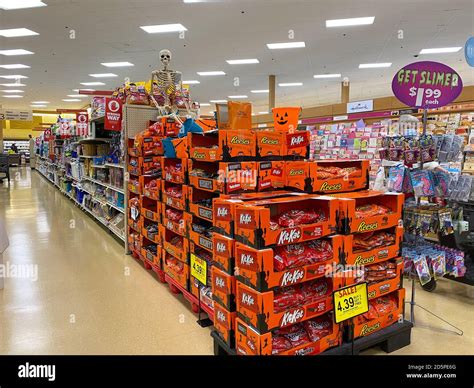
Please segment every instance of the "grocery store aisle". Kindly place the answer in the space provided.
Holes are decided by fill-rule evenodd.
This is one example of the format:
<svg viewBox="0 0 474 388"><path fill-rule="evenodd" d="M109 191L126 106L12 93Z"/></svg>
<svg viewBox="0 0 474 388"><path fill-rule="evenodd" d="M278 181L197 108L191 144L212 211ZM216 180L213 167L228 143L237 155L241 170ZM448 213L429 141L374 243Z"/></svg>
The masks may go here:
<svg viewBox="0 0 474 388"><path fill-rule="evenodd" d="M196 318L185 301L171 294L166 286L161 284L137 262L129 256L124 255L122 246L39 174L26 168L12 169L13 176L10 191L5 183L0 186L0 218L5 219L10 245L4 256L5 267L12 277L5 280L5 289L0 292L0 354L212 354L212 342L209 329L203 329L196 324ZM24 278L14 278L16 270L23 270Z"/></svg>

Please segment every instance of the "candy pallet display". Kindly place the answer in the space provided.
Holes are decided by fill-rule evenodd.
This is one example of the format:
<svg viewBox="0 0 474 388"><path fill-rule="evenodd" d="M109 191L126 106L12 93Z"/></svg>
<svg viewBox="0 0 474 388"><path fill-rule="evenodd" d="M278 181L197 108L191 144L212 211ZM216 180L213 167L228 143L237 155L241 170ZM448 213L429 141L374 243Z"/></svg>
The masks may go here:
<svg viewBox="0 0 474 388"><path fill-rule="evenodd" d="M266 130L258 130L256 133L257 155L258 158L273 160L280 159L284 160L293 159L303 159L308 157L309 132L305 131L297 131L293 133L287 133L286 131Z"/></svg>
<svg viewBox="0 0 474 388"><path fill-rule="evenodd" d="M160 230L162 238L163 246L164 251L184 263L189 264L189 247L188 240L161 225L160 226Z"/></svg>
<svg viewBox="0 0 474 388"><path fill-rule="evenodd" d="M188 186L179 184L171 183L166 181L162 181L162 194L161 192L162 203L168 206L181 211L187 210L187 198Z"/></svg>

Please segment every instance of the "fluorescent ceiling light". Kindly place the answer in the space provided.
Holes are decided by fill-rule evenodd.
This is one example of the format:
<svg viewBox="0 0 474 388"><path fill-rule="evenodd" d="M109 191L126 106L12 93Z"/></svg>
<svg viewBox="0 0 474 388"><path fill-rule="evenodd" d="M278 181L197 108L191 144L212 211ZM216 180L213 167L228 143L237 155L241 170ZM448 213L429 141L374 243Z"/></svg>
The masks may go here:
<svg viewBox="0 0 474 388"><path fill-rule="evenodd" d="M35 108L44 108L48 106L46 105L36 105L32 104L31 106L30 104L30 107Z"/></svg>
<svg viewBox="0 0 474 388"><path fill-rule="evenodd" d="M447 47L443 48L436 48L422 49L419 54L431 54L448 53L452 53L460 51L463 48L461 47Z"/></svg>
<svg viewBox="0 0 474 388"><path fill-rule="evenodd" d="M23 87L27 85L20 83L3 83L1 84L0 84L1 86L10 87Z"/></svg>
<svg viewBox="0 0 474 388"><path fill-rule="evenodd" d="M341 74L340 74L334 73L336 74L324 74L314 75L313 77L316 79L335 78L337 78L341 77Z"/></svg>
<svg viewBox="0 0 474 388"><path fill-rule="evenodd" d="M49 101L33 101L30 103L35 104L49 104Z"/></svg>
<svg viewBox="0 0 474 388"><path fill-rule="evenodd" d="M106 67L129 67L134 66L134 64L129 62L111 62L107 63L102 63L100 64Z"/></svg>
<svg viewBox="0 0 474 388"><path fill-rule="evenodd" d="M235 60L226 60L227 63L231 65L250 64L258 64L260 60L256 59L237 59Z"/></svg>
<svg viewBox="0 0 474 388"><path fill-rule="evenodd" d="M304 84L300 82L295 82L293 83L279 83L278 85L281 87L286 87L297 86L301 86Z"/></svg>
<svg viewBox="0 0 474 388"><path fill-rule="evenodd" d="M288 42L284 43L271 43L267 44L267 47L270 49L283 49L296 48L300 48L305 47L305 42Z"/></svg>
<svg viewBox="0 0 474 388"><path fill-rule="evenodd" d="M233 99L245 99L249 97L246 95L231 95L233 96L228 96L228 98Z"/></svg>
<svg viewBox="0 0 474 388"><path fill-rule="evenodd" d="M384 68L391 67L392 63L369 63L365 64L361 64L359 65L359 69L370 68Z"/></svg>
<svg viewBox="0 0 474 388"><path fill-rule="evenodd" d="M73 89L74 92L79 93L81 91L90 91L92 92L96 90L94 89L82 88L84 89Z"/></svg>
<svg viewBox="0 0 474 388"><path fill-rule="evenodd" d="M76 98L80 98L89 97L88 95L74 94L70 94L72 95L66 95L69 97Z"/></svg>
<svg viewBox="0 0 474 388"><path fill-rule="evenodd" d="M214 76L223 75L227 74L223 71L208 71L204 72L197 72L198 75L203 76Z"/></svg>
<svg viewBox="0 0 474 388"><path fill-rule="evenodd" d="M200 81L196 80L188 80L186 81L182 81L183 84L191 85L194 84L200 84Z"/></svg>
<svg viewBox="0 0 474 388"><path fill-rule="evenodd" d="M67 102L79 102L82 100L78 99L62 99L62 101Z"/></svg>
<svg viewBox="0 0 474 388"><path fill-rule="evenodd" d="M163 33L176 32L187 31L186 27L185 27L181 24L166 24L162 25L156 25L144 26L140 26L141 29L148 33Z"/></svg>
<svg viewBox="0 0 474 388"><path fill-rule="evenodd" d="M262 94L269 93L269 92L268 88L267 90L251 90L251 93L258 94Z"/></svg>
<svg viewBox="0 0 474 388"><path fill-rule="evenodd" d="M205 0L183 0L184 3L197 3L202 2Z"/></svg>
<svg viewBox="0 0 474 388"><path fill-rule="evenodd" d="M9 79L24 79L28 78L27 76L19 75L4 75L0 76L0 78Z"/></svg>
<svg viewBox="0 0 474 388"><path fill-rule="evenodd" d="M7 37L15 37L30 36L39 35L38 33L33 31L26 28L16 28L14 29L8 29L0 30L0 36Z"/></svg>
<svg viewBox="0 0 474 388"><path fill-rule="evenodd" d="M96 78L108 78L117 77L117 75L113 73L100 73L96 74L89 74L89 76Z"/></svg>
<svg viewBox="0 0 474 388"><path fill-rule="evenodd" d="M211 106L211 104L209 103L199 103L200 107L207 106Z"/></svg>
<svg viewBox="0 0 474 388"><path fill-rule="evenodd" d="M223 100L210 100L211 103L219 104L220 103L227 103L227 100L221 99Z"/></svg>
<svg viewBox="0 0 474 388"><path fill-rule="evenodd" d="M89 86L98 86L105 85L105 83L101 82L84 82L79 84L82 84L80 85Z"/></svg>
<svg viewBox="0 0 474 388"><path fill-rule="evenodd" d="M269 114L269 112L267 111L264 111L260 112L257 113L261 114Z"/></svg>
<svg viewBox="0 0 474 388"><path fill-rule="evenodd" d="M19 95L5 95L1 97L5 98L23 98L23 96Z"/></svg>
<svg viewBox="0 0 474 388"><path fill-rule="evenodd" d="M30 55L35 53L32 52L27 50L21 49L12 49L8 50L0 50L0 55L10 56L25 55Z"/></svg>
<svg viewBox="0 0 474 388"><path fill-rule="evenodd" d="M352 18L342 19L326 20L326 27L339 27L348 26L369 25L374 23L375 16L371 16L373 17L366 17Z"/></svg>
<svg viewBox="0 0 474 388"><path fill-rule="evenodd" d="M0 8L5 10L20 9L26 8L43 7L48 5L43 2L38 0L0 0Z"/></svg>
<svg viewBox="0 0 474 388"><path fill-rule="evenodd" d="M1 92L8 93L24 93L24 91L22 90L1 90Z"/></svg>
<svg viewBox="0 0 474 388"><path fill-rule="evenodd" d="M0 68L7 69L24 69L29 68L31 67L26 65L20 64L10 64L8 65L0 65Z"/></svg>

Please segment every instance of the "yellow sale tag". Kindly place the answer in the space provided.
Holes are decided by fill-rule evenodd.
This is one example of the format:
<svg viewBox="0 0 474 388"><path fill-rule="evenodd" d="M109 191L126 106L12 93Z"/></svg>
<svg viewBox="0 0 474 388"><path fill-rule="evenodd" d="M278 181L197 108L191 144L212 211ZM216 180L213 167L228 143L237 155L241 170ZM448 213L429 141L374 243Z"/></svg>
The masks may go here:
<svg viewBox="0 0 474 388"><path fill-rule="evenodd" d="M368 296L367 283L361 283L359 284L342 288L333 292L333 296L335 316L335 322L339 323L365 313L369 310L368 303Z"/></svg>
<svg viewBox="0 0 474 388"><path fill-rule="evenodd" d="M207 262L194 254L191 253L191 275L197 279L200 283L206 286L207 284Z"/></svg>

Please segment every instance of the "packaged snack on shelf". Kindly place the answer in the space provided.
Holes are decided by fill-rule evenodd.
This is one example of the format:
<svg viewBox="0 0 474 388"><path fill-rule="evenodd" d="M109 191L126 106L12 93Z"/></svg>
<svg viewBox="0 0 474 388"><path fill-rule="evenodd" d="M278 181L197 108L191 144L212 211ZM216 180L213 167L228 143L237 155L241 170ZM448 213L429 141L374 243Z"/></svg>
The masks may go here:
<svg viewBox="0 0 474 388"><path fill-rule="evenodd" d="M187 239L160 225L159 227L162 238L162 243L164 251L181 261L188 264L189 262L189 244Z"/></svg>
<svg viewBox="0 0 474 388"><path fill-rule="evenodd" d="M277 287L283 287L301 283L324 276L332 272L333 264L339 264L340 256L343 252L342 244L344 236L336 235L328 238L258 250L238 242L235 245L235 252L236 266L238 270L237 279L241 282L260 291L265 291Z"/></svg>
<svg viewBox="0 0 474 388"><path fill-rule="evenodd" d="M157 222L161 222L161 203L157 200L142 196L141 199L141 215L146 218L153 221Z"/></svg>
<svg viewBox="0 0 474 388"><path fill-rule="evenodd" d="M355 192L349 193L333 194L334 197L339 198L339 231L344 234L371 232L399 225L402 215L402 209L404 198L404 194L396 193L384 193L370 190L368 191Z"/></svg>
<svg viewBox="0 0 474 388"><path fill-rule="evenodd" d="M191 275L189 281L189 292L195 297L200 299L201 307L206 306L212 310L212 314L208 317L212 320L214 315L213 308L214 310L214 302L212 298L212 292L210 286L204 286L200 284L198 280ZM197 294L200 293L200 295Z"/></svg>
<svg viewBox="0 0 474 388"><path fill-rule="evenodd" d="M168 206L172 207L179 210L187 210L187 198L188 186L162 181L162 202Z"/></svg>
<svg viewBox="0 0 474 388"><path fill-rule="evenodd" d="M334 233L336 229L336 215L338 208L339 200L331 197L303 196L304 197L293 196L295 197L269 199L250 204L237 204L235 208L235 236L236 240L258 249L273 245L284 245L317 239Z"/></svg>
<svg viewBox="0 0 474 388"><path fill-rule="evenodd" d="M237 281L236 286L236 294L237 316L262 334L277 328L281 328L319 316L333 309L332 291L341 287L342 283L342 278L323 277L303 283L264 292L260 292Z"/></svg>
<svg viewBox="0 0 474 388"><path fill-rule="evenodd" d="M211 222L213 221L213 210L212 212L214 194L209 192L197 189L191 186L187 186L187 196L188 206L189 212L195 216Z"/></svg>
<svg viewBox="0 0 474 388"><path fill-rule="evenodd" d="M355 318L354 333L354 338L370 335L371 334L398 322L403 319L405 299L405 289L402 288L387 295L386 295L373 299L369 301L369 311L366 313Z"/></svg>
<svg viewBox="0 0 474 388"><path fill-rule="evenodd" d="M217 303L224 307L229 311L235 311L235 297L236 281L235 277L213 266L211 270L212 282L212 290L213 300Z"/></svg>
<svg viewBox="0 0 474 388"><path fill-rule="evenodd" d="M171 137L177 137L180 129L180 125L174 118L170 117L162 117L161 120L161 124L163 128L164 132L164 136Z"/></svg>
<svg viewBox="0 0 474 388"><path fill-rule="evenodd" d="M135 178L132 176L131 175L127 185L127 189L131 192L135 194L141 194L141 185L138 177L136 178Z"/></svg>
<svg viewBox="0 0 474 388"><path fill-rule="evenodd" d="M227 273L232 275L234 274L235 260L235 240L231 238L214 232L212 236L213 246L213 253L214 265Z"/></svg>
<svg viewBox="0 0 474 388"><path fill-rule="evenodd" d="M236 350L238 355L314 355L322 353L328 349L342 345L342 332L340 324L335 324L331 312L317 317L294 325L284 329L276 330L272 332L261 334L257 332L254 328L247 324L240 318L236 318L235 334Z"/></svg>
<svg viewBox="0 0 474 388"><path fill-rule="evenodd" d="M205 249L211 253L213 253L213 239L212 241L213 234L211 228L207 229L202 233L197 232L193 229L191 224L191 227L188 232L191 249L191 253L196 249L195 246L201 249Z"/></svg>
<svg viewBox="0 0 474 388"><path fill-rule="evenodd" d="M251 191L255 191L257 186L258 164L255 162L247 162L219 162L219 181L222 182L222 187L221 192L225 194L236 194Z"/></svg>
<svg viewBox="0 0 474 388"><path fill-rule="evenodd" d="M188 224L191 222L192 215L188 213L170 207L165 204L162 204L162 224L168 229L181 236L187 237Z"/></svg>
<svg viewBox="0 0 474 388"><path fill-rule="evenodd" d="M157 201L161 201L162 181L158 177L152 176L144 175L139 177L140 185L143 189L143 195L149 198Z"/></svg>
<svg viewBox="0 0 474 388"><path fill-rule="evenodd" d="M389 191L394 192L403 192L403 183L405 178L405 174L409 174L409 172L406 168L405 166L394 166L389 169L389 173L387 181L387 187Z"/></svg>
<svg viewBox="0 0 474 388"><path fill-rule="evenodd" d="M264 161L262 162L257 162L258 170L258 185L257 187L258 191L281 189L285 186L286 179L285 170L285 161Z"/></svg>
<svg viewBox="0 0 474 388"><path fill-rule="evenodd" d="M208 191L214 193L218 193L223 192L223 181L220 173L218 164L213 162L197 161L189 158L188 163L188 173L189 185L194 187L198 189Z"/></svg>
<svg viewBox="0 0 474 388"><path fill-rule="evenodd" d="M271 159L278 158L284 159L291 158L306 158L308 155L309 133L306 131L297 131L293 133L289 133L282 131L269 130L265 129L256 131L257 147L257 157L266 159L267 158Z"/></svg>
<svg viewBox="0 0 474 388"><path fill-rule="evenodd" d="M269 192L247 193L243 193L235 195L222 195L218 198L213 198L213 227L216 232L234 238L235 208L237 204L242 204L246 202L250 202L257 201L261 199L268 199L300 195L287 191L271 191Z"/></svg>
<svg viewBox="0 0 474 388"><path fill-rule="evenodd" d="M189 282L189 266L173 256L163 250L163 269L165 273L183 288L187 290Z"/></svg>
<svg viewBox="0 0 474 388"><path fill-rule="evenodd" d="M152 221L146 218L143 218L141 233L142 235L151 241L157 244L161 244L161 236L159 228L158 223L154 221Z"/></svg>
<svg viewBox="0 0 474 388"><path fill-rule="evenodd" d="M198 161L202 161L213 162L221 160L222 156L222 150L219 146L219 142L218 131L210 131L205 133L188 133L187 138L188 136L189 156L190 158Z"/></svg>
<svg viewBox="0 0 474 388"><path fill-rule="evenodd" d="M219 144L222 148L222 160L226 161L239 160L248 160L256 158L256 135L254 130L246 130L230 129L226 130L218 131L219 140Z"/></svg>
<svg viewBox="0 0 474 388"><path fill-rule="evenodd" d="M393 228L373 232L369 232L357 234L352 234L344 236L345 263L349 265L368 265L373 264L397 257L401 254L401 250L403 237L403 227L391 227Z"/></svg>
<svg viewBox="0 0 474 388"><path fill-rule="evenodd" d="M162 253L161 246L157 245L157 244L150 241L143 236L142 237L142 245L140 253L143 258L156 265L161 265L161 261Z"/></svg>
<svg viewBox="0 0 474 388"><path fill-rule="evenodd" d="M235 344L235 326L236 312L231 312L226 309L218 304L219 303L214 303L214 317L213 322L215 330L219 333L220 336L228 346L234 348Z"/></svg>
<svg viewBox="0 0 474 388"><path fill-rule="evenodd" d="M187 164L187 159L169 158L163 157L162 160L163 171L164 175L163 174L163 179L168 182L180 184L186 184Z"/></svg>
<svg viewBox="0 0 474 388"><path fill-rule="evenodd" d="M162 160L163 158L159 156L143 156L145 157L140 157L138 158L140 170L141 174L146 175L156 175L160 176L162 171Z"/></svg>
<svg viewBox="0 0 474 388"><path fill-rule="evenodd" d="M131 174L137 176L143 175L142 174L142 170L140 167L140 163L139 161L140 157L129 157L129 162L127 166L127 171Z"/></svg>

